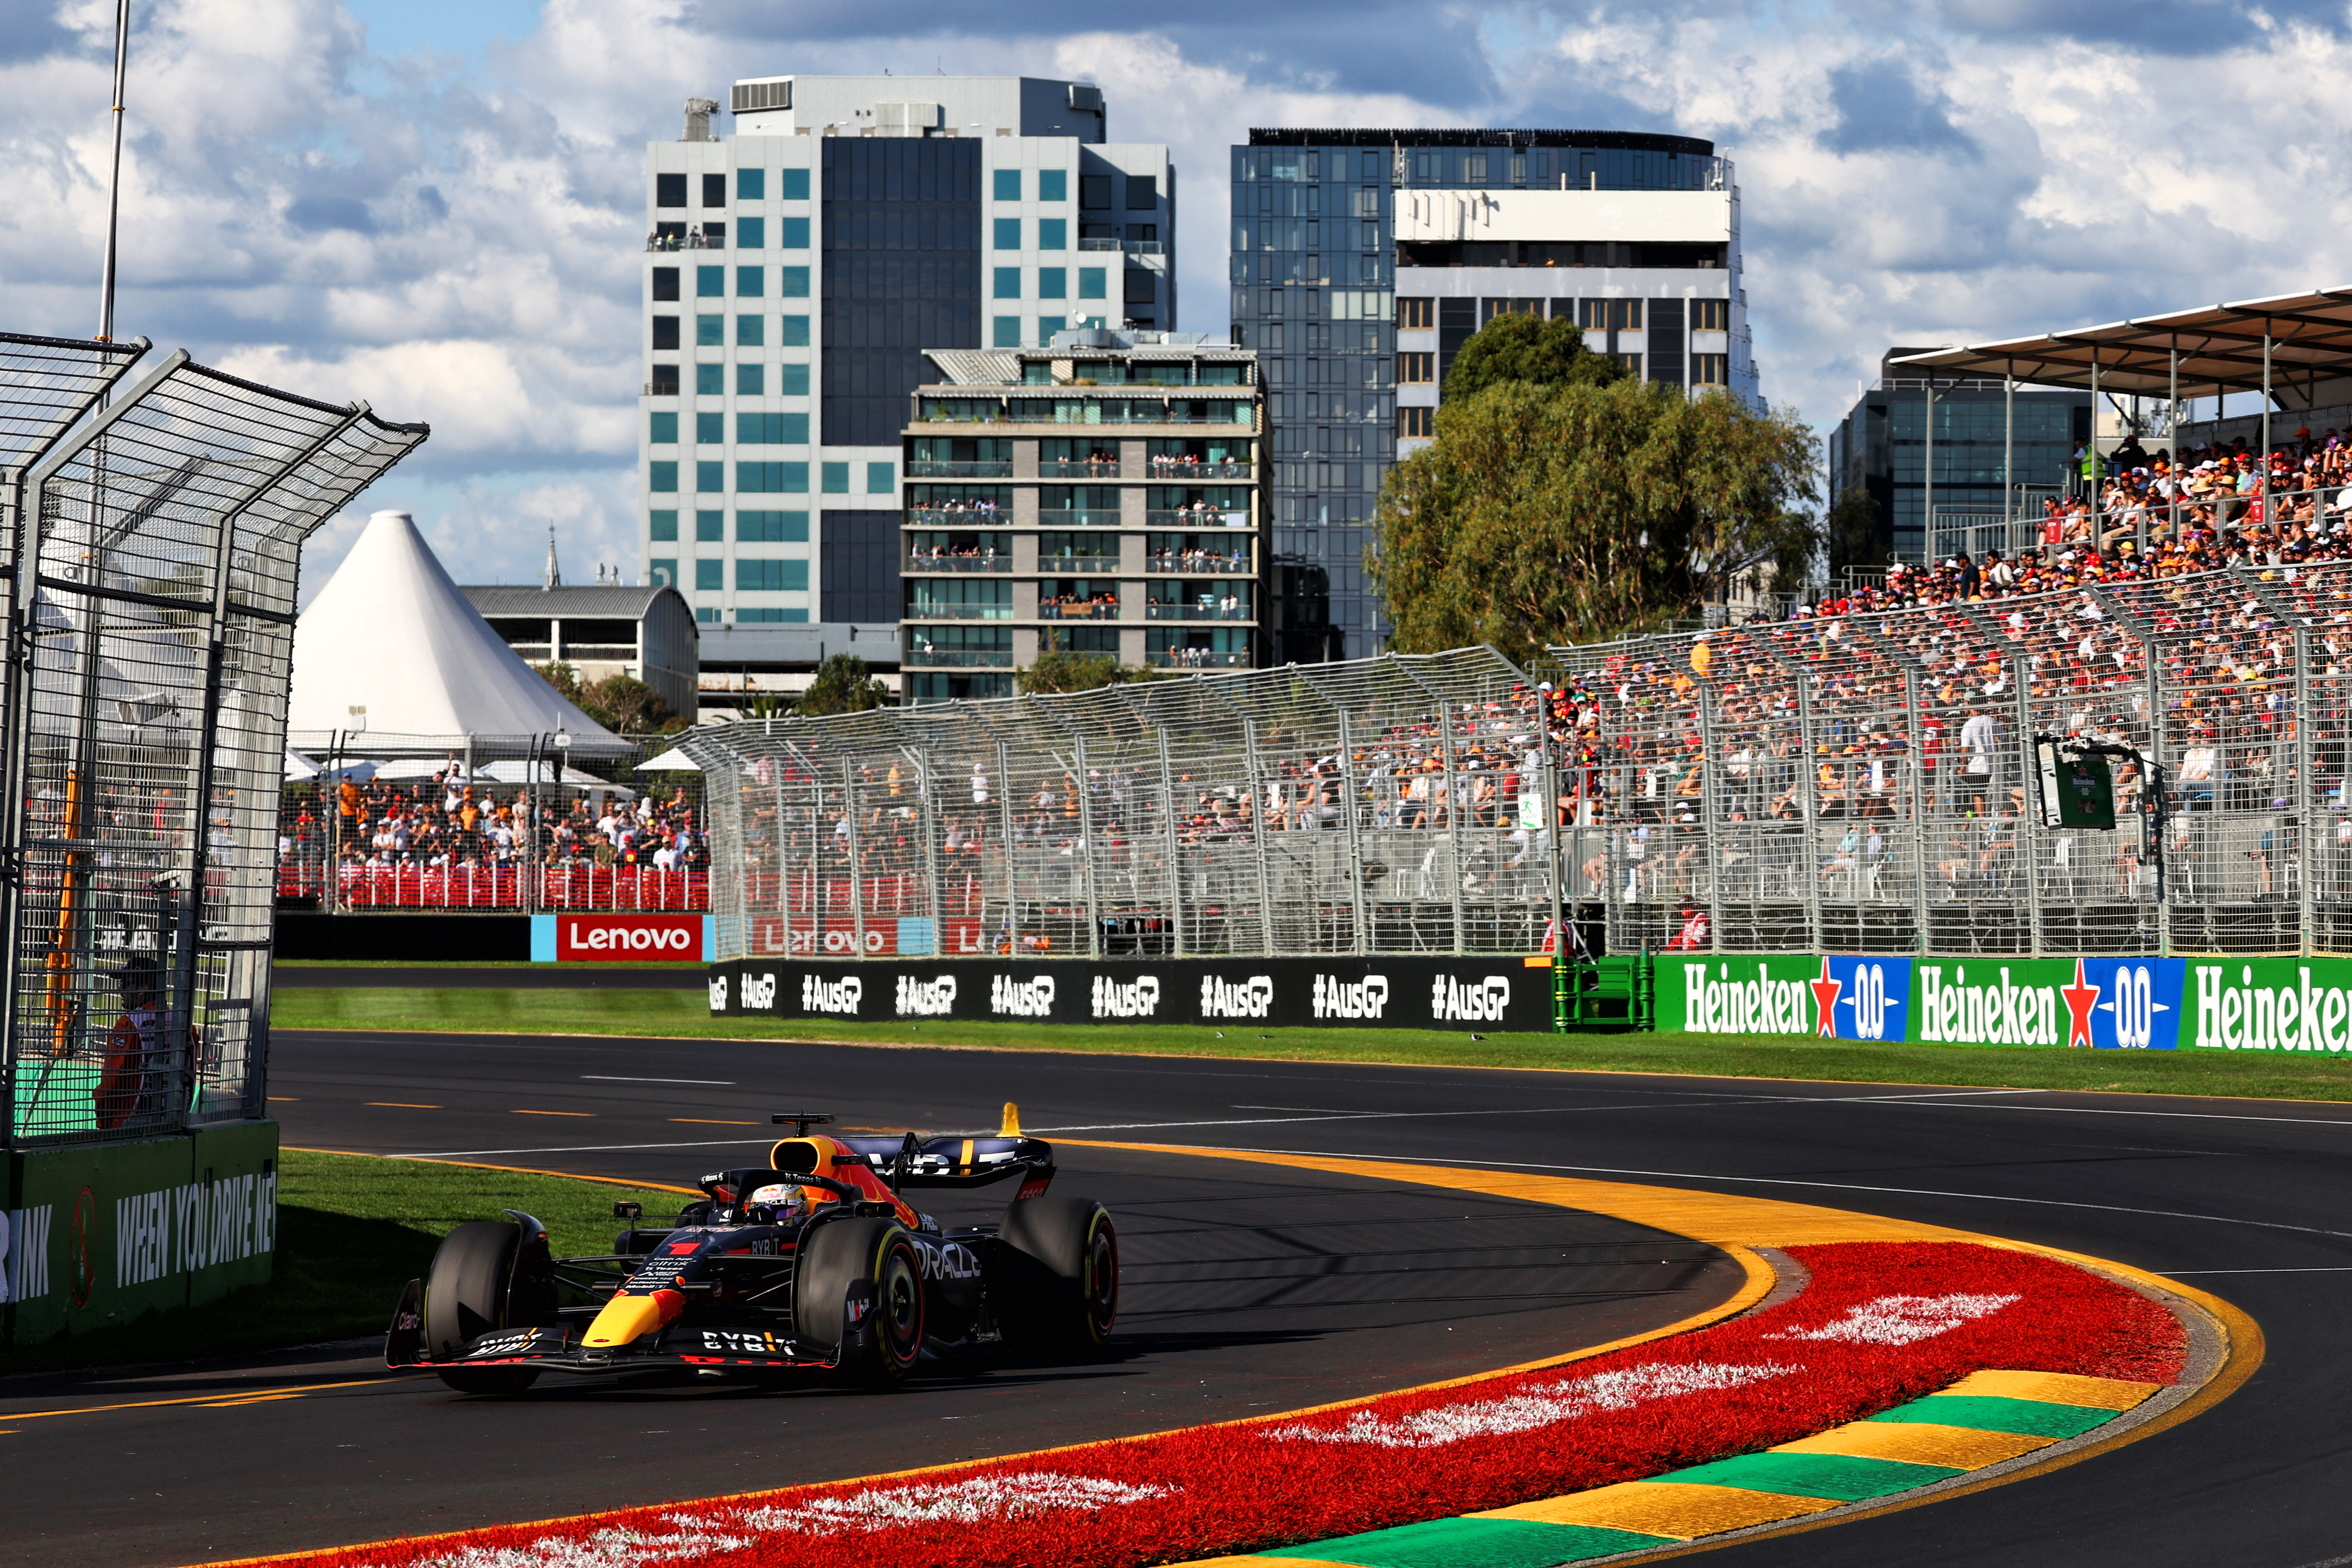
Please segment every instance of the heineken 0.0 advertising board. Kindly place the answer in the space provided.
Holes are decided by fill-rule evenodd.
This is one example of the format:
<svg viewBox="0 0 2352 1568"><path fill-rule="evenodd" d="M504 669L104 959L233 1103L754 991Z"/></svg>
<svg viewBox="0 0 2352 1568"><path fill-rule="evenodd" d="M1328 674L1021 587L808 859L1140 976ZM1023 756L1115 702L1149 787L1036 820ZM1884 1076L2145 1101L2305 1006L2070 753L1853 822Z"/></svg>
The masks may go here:
<svg viewBox="0 0 2352 1568"><path fill-rule="evenodd" d="M1695 1033L1901 1042L2104 1048L2343 1051L2352 1047L2352 959L2119 956L2032 959L1848 955L1665 956L1657 960L1658 1028Z"/></svg>

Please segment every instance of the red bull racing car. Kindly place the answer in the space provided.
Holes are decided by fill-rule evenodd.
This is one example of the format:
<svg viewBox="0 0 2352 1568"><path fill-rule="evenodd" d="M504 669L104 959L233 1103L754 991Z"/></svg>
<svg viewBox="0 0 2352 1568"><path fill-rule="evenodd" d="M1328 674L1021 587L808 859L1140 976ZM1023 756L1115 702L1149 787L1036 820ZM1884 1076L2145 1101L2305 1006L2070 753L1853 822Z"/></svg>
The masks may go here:
<svg viewBox="0 0 2352 1568"><path fill-rule="evenodd" d="M545 1372L595 1374L665 1369L762 1380L804 1371L848 1371L886 1385L904 1381L922 1358L1009 1343L1063 1354L1100 1349L1114 1326L1118 1295L1118 1245L1110 1215L1098 1202L1047 1193L1055 1171L1051 1145L1022 1134L1010 1104L998 1137L835 1137L809 1131L832 1120L815 1112L776 1115L795 1132L773 1144L765 1165L710 1173L671 1226L624 1229L609 1255L553 1258L545 1226L527 1214L459 1226L441 1243L426 1278L407 1284L386 1340L388 1365L432 1367L451 1388L472 1394L520 1394ZM973 1188L1017 1183L1001 1223L945 1229L905 1201L910 1190ZM641 1205L623 1203L614 1216L637 1221Z"/></svg>

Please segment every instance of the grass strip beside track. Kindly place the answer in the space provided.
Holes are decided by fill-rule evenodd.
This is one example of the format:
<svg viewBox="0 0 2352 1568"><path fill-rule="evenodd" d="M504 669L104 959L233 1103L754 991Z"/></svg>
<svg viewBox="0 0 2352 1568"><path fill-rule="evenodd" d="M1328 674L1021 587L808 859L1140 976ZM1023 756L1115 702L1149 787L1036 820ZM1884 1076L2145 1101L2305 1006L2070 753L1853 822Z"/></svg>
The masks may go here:
<svg viewBox="0 0 2352 1568"><path fill-rule="evenodd" d="M615 1199L635 1197L653 1215L669 1215L683 1199L675 1192L490 1168L288 1150L280 1152L278 1245L273 1282L193 1310L25 1348L6 1359L5 1372L21 1373L246 1353L383 1333L406 1280L423 1276L443 1235L464 1220L497 1219L505 1206L523 1209L547 1224L557 1253L591 1253L609 1248L619 1225L610 1215Z"/></svg>
<svg viewBox="0 0 2352 1568"><path fill-rule="evenodd" d="M2261 1052L2076 1050L1799 1040L1668 1033L1563 1036L1404 1029L1276 1029L1141 1025L1100 1027L947 1021L773 1021L709 1016L705 997L694 991L289 987L272 995L274 1027L437 1033L521 1033L791 1041L1738 1077L1808 1080L2212 1096L2324 1101L2352 1101L2352 1058Z"/></svg>

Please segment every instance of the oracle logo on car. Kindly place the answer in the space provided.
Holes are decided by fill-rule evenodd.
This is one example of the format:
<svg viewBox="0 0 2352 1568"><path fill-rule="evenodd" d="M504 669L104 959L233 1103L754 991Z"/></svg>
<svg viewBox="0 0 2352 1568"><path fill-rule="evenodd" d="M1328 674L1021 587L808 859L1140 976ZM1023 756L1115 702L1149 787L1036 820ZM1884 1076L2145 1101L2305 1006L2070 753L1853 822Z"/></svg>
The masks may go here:
<svg viewBox="0 0 2352 1568"><path fill-rule="evenodd" d="M558 960L568 962L611 962L694 961L702 958L702 915L560 914L556 916Z"/></svg>

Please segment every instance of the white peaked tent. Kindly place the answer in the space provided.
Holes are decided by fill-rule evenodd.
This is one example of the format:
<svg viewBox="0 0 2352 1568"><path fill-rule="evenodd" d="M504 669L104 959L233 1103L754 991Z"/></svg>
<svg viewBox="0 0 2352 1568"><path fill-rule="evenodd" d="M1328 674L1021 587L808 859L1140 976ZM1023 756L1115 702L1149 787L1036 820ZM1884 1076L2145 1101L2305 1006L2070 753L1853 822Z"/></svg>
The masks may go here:
<svg viewBox="0 0 2352 1568"><path fill-rule="evenodd" d="M354 736L345 749L373 755L394 738L458 742L467 737L515 738L568 733L573 755L635 750L566 700L509 647L457 588L405 511L376 511L344 561L299 619L294 639L289 731L305 736L353 729L352 707L365 708L365 738Z"/></svg>

